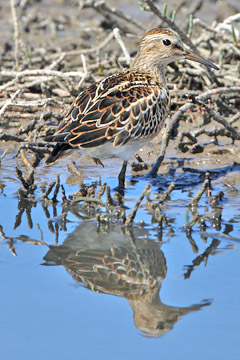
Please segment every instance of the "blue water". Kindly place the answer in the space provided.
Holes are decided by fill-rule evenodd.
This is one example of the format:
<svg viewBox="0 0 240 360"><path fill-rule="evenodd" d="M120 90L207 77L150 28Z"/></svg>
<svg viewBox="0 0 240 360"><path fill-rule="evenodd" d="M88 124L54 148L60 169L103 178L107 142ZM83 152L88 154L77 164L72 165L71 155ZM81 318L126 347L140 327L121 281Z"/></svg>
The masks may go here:
<svg viewBox="0 0 240 360"><path fill-rule="evenodd" d="M175 190L164 207L164 211L175 233L169 235L169 227L163 230L162 243L157 242L157 225L151 223L151 216L145 207L145 201L136 216L134 230L136 242L156 243L166 262L166 277L161 279L159 296L165 307L188 308L194 304L199 304L199 310L189 312L174 319L171 329L160 336L155 336L143 331L134 323L133 312L127 297L94 292L84 286L82 282L76 281L62 264L57 265L45 259L51 245L62 245L63 243L82 250L100 248L106 250L113 244L125 247L129 245L129 234L121 235L121 226L116 223L116 229L109 235L101 230L102 237L94 239L97 225L95 219L82 221L76 218L74 214L68 213L67 231L61 230L61 221L53 215L52 207L49 206L50 219L46 218L40 202L31 211L33 229L29 229L26 212L22 214L21 224L14 230L15 218L19 211L17 190L20 185L17 179L9 181L9 172L14 178L14 170L3 169L1 180L6 187L0 197L0 223L6 238L0 244L0 281L1 285L0 308L1 335L0 340L0 358L5 360L38 359L74 359L78 358L87 359L144 359L148 357L164 357L168 359L240 359L239 332L240 313L239 308L240 283L239 276L239 261L240 257L239 242L239 198L227 193L223 207L221 229L217 230L208 222L206 232L215 233L219 244L213 252L199 266L195 266L189 278L183 278L195 258L204 252L214 239L214 235L208 236L205 241L198 225L193 227L192 237L199 252L194 253L183 226L192 217L187 206L190 196L189 191ZM134 185L130 185L126 195L129 208L133 206L146 185L146 180L141 180ZM203 197L199 206L199 213L212 212L207 202L207 198ZM225 225L233 225L232 231L229 235L232 239L217 236L217 234L224 235ZM53 229L59 224L58 244L56 244L56 235L49 230L49 220L52 220ZM65 185L67 195L76 191L76 185ZM43 182L50 183L48 175L40 172L39 177ZM34 245L31 240L41 240L41 230L45 244ZM138 228L137 223L142 219L146 224L144 229ZM9 250L9 237L13 245L16 256ZM61 200L57 206L57 215L61 214ZM195 194L200 187L199 185L190 190ZM66 176L61 174L61 183L66 182ZM41 196L40 186L35 195ZM91 231L93 235L86 235L86 231ZM157 193L157 187L153 187L153 191ZM115 179L110 180L112 187Z"/></svg>

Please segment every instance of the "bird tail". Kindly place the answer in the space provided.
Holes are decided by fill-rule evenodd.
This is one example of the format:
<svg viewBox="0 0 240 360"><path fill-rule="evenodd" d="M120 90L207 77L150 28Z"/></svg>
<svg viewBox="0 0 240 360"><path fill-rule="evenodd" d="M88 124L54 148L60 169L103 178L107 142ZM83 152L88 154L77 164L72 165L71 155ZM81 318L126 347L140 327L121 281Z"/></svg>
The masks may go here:
<svg viewBox="0 0 240 360"><path fill-rule="evenodd" d="M56 144L53 149L51 153L47 159L46 159L45 163L48 165L52 163L53 163L59 159L64 157L70 154L73 150L73 148L67 143L56 143Z"/></svg>

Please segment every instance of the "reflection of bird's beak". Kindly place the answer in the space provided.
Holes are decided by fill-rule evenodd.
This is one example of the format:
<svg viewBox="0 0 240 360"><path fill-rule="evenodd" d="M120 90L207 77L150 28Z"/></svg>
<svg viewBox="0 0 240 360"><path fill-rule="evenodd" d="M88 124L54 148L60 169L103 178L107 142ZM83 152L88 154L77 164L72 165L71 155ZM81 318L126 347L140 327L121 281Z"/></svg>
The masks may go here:
<svg viewBox="0 0 240 360"><path fill-rule="evenodd" d="M205 65L209 67L211 67L217 70L219 70L219 68L214 64L210 61L201 56L196 54L190 50L185 48L184 51L185 49L184 55L186 59L194 61Z"/></svg>

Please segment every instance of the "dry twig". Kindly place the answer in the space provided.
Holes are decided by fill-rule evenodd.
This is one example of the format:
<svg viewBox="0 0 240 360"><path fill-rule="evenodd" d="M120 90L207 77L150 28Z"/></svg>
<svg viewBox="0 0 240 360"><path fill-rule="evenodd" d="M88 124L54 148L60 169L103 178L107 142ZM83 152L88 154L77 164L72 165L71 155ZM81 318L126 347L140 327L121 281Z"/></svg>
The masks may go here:
<svg viewBox="0 0 240 360"><path fill-rule="evenodd" d="M143 192L136 203L132 211L127 217L125 223L126 226L132 224L136 215L138 209L140 205L144 198L151 188L150 184L147 184Z"/></svg>
<svg viewBox="0 0 240 360"><path fill-rule="evenodd" d="M15 59L15 66L17 70L19 66L19 28L17 16L16 9L16 1L14 0L10 0L12 16L14 28L14 39L15 47L14 51Z"/></svg>
<svg viewBox="0 0 240 360"><path fill-rule="evenodd" d="M180 120L184 113L188 111L193 108L194 104L192 102L188 102L180 107L176 112L170 121L168 121L167 125L164 131L164 133L161 139L161 146L159 155L155 163L152 167L152 169L148 172L147 177L152 177L156 176L159 168L164 158L169 141L171 137L173 129L177 127ZM203 101L215 96L232 93L240 93L240 87L225 87L221 88L216 88L212 90L208 90L197 97L199 100Z"/></svg>

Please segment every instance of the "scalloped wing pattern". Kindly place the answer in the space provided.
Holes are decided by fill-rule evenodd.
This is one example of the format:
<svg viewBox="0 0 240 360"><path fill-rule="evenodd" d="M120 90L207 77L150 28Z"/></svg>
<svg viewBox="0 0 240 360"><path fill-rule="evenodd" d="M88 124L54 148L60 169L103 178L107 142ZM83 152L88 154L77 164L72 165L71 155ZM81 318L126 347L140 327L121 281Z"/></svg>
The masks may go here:
<svg viewBox="0 0 240 360"><path fill-rule="evenodd" d="M66 116L59 126L56 132L52 137L52 141L63 143L67 143L73 147L89 148L98 146L110 141L114 147L126 144L131 140L136 140L144 138L152 138L158 133L163 125L168 112L170 100L169 93L167 89L151 79L147 74L140 74L127 71L120 74L110 76L101 81L90 86L80 93Z"/></svg>

